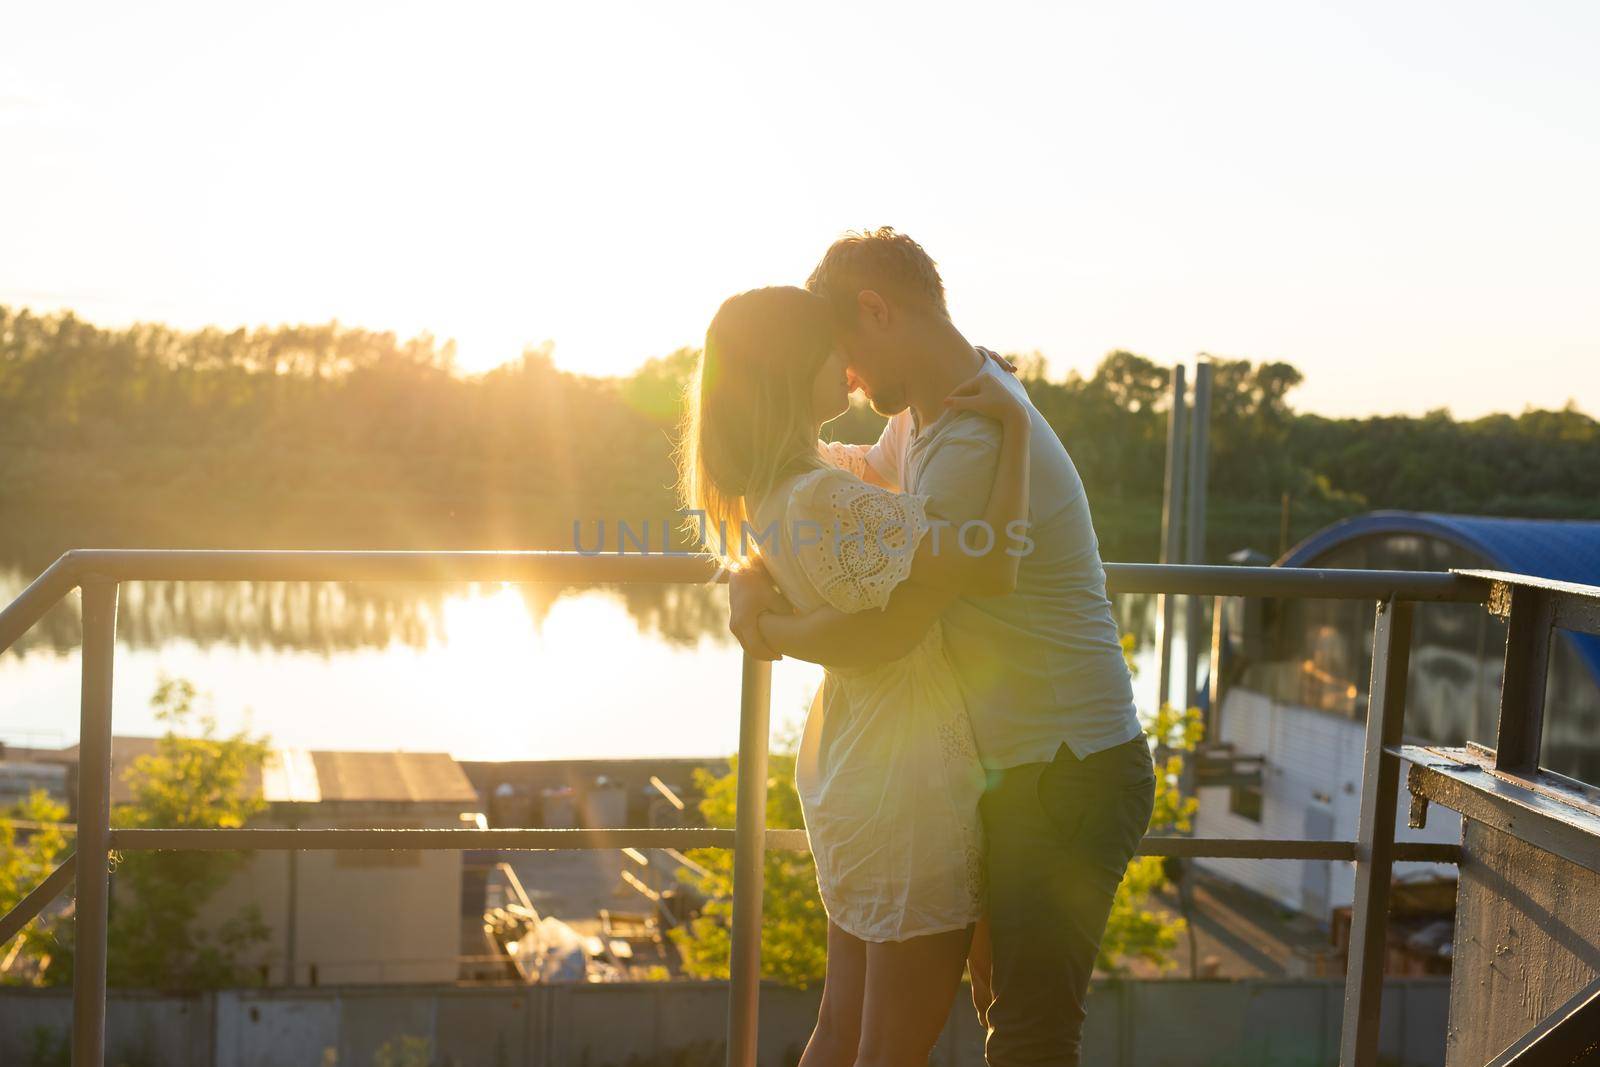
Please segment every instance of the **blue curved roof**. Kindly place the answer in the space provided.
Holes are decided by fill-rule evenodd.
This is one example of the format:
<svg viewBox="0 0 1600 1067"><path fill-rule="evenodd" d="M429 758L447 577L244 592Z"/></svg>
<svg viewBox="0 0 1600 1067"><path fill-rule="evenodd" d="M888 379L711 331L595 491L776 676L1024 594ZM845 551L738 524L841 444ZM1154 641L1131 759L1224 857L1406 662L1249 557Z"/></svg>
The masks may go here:
<svg viewBox="0 0 1600 1067"><path fill-rule="evenodd" d="M1396 533L1408 533L1434 537L1476 553L1488 560L1490 568L1544 578L1600 586L1600 521L1577 521L1480 517L1404 511L1377 511L1336 522L1302 541L1277 562L1281 566L1305 566L1338 545L1359 537ZM1600 685L1600 636L1567 633L1596 681Z"/></svg>

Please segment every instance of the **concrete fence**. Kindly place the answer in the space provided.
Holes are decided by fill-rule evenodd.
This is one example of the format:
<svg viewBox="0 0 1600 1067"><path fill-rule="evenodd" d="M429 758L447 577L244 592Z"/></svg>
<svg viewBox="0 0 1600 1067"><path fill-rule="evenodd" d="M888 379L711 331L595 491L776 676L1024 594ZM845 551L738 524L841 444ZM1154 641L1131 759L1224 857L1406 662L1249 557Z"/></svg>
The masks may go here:
<svg viewBox="0 0 1600 1067"><path fill-rule="evenodd" d="M728 999L725 983L548 986L521 988L378 987L242 990L190 996L114 992L108 1003L107 1064L122 1067L722 1067ZM1105 982L1092 994L1083 1061L1125 1067L1318 1067L1337 1063L1343 988L1341 980L1274 980ZM1439 1067L1444 1063L1448 978L1403 979L1385 984L1380 1061L1408 1067ZM10 1067L66 1067L71 997L66 990L0 989L0 1063ZM766 985L760 994L760 1067L793 1067L815 1016L818 994ZM982 1038L965 999L958 1002L931 1062L936 1067L982 1067Z"/></svg>

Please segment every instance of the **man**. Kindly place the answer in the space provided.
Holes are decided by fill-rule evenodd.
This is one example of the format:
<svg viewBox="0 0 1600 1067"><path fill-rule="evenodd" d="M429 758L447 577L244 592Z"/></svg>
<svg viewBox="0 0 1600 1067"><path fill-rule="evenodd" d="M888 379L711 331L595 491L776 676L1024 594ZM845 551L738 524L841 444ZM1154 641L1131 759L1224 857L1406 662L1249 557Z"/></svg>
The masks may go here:
<svg viewBox="0 0 1600 1067"><path fill-rule="evenodd" d="M1014 591L1000 597L959 596L906 582L883 609L838 617L761 622L764 614L789 611L759 567L735 575L730 591L730 627L749 653L773 660L784 654L843 667L892 657L905 647L905 635L937 610L990 783L981 804L987 849L988 928L977 933L969 961L976 1007L987 1032L986 1057L991 1067L1078 1064L1086 993L1115 891L1150 818L1154 785L1152 763L1137 717L1082 482L1059 439L1032 405L1029 541ZM847 236L832 245L806 284L834 307L838 343L853 382L889 422L875 446L826 446L830 460L877 484L929 497L928 514L946 522L942 551L961 551L962 524L984 516L1001 439L998 425L975 414L942 410L951 389L980 371L1000 376L1019 393L1023 386L967 342L950 320L934 260L912 239L887 228Z"/></svg>

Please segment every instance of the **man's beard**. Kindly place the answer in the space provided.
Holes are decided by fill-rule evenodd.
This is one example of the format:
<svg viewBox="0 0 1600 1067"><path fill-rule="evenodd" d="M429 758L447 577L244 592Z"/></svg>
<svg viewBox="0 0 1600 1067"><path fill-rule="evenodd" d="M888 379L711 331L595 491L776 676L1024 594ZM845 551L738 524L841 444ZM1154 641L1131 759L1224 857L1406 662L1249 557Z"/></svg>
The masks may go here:
<svg viewBox="0 0 1600 1067"><path fill-rule="evenodd" d="M903 388L895 388L882 391L876 394L868 393L867 397L870 407L879 415L885 417L891 417L903 411L909 406Z"/></svg>

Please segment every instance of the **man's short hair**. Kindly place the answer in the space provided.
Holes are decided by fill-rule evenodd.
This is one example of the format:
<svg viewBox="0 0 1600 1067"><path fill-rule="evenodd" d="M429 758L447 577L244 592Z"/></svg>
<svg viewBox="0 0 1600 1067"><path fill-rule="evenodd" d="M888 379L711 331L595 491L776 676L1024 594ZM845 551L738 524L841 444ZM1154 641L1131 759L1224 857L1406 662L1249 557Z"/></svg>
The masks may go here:
<svg viewBox="0 0 1600 1067"><path fill-rule="evenodd" d="M807 280L807 289L825 298L842 321L854 321L859 291L871 289L893 301L926 310L948 319L944 287L935 262L916 241L889 226L861 232L850 231L833 243Z"/></svg>

